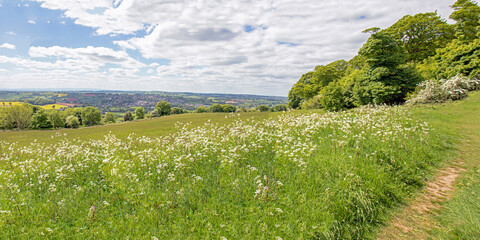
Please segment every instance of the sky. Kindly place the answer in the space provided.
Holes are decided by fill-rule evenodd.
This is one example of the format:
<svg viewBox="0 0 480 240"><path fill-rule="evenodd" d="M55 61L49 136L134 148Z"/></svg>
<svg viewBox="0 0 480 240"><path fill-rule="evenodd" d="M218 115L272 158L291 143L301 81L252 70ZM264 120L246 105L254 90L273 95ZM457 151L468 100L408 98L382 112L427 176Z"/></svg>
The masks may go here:
<svg viewBox="0 0 480 240"><path fill-rule="evenodd" d="M324 65L336 60L353 58L369 36L363 30L372 27L386 28L405 15L436 11L447 20L455 0L243 0L0 0L0 89L58 89L153 90L176 92L229 93L286 96L291 87L301 76L318 65Z"/></svg>

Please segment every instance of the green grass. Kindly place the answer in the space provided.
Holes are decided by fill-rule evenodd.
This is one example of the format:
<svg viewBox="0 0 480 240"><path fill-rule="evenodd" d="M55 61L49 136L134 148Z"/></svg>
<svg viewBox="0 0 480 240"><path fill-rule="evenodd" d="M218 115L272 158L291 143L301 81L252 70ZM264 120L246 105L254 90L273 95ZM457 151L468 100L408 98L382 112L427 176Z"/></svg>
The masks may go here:
<svg viewBox="0 0 480 240"><path fill-rule="evenodd" d="M443 208L434 218L438 224L428 233L431 239L480 239L480 103L480 93L472 93L468 100L463 102L447 104L437 109L421 110L426 114L435 119L441 119L439 122L447 127L459 137L458 144L459 153L455 158L463 161L466 172L462 174L458 182L456 191L451 200L443 204Z"/></svg>
<svg viewBox="0 0 480 240"><path fill-rule="evenodd" d="M447 130L449 119L430 117L428 111L443 111L451 105L414 109L399 107L392 108L360 109L338 113L300 112L270 115L262 113L250 113L241 115L199 114L172 116L159 119L73 130L13 132L0 133L5 142L0 143L0 233L2 238L33 239L51 238L96 239L280 239L358 239L373 238L374 230L390 210L406 200L414 192L421 188L426 178L440 165L452 148L452 133ZM427 118L433 122L436 129L423 121Z"/></svg>
<svg viewBox="0 0 480 240"><path fill-rule="evenodd" d="M164 136L175 133L177 129L174 124L184 124L191 123L190 126L193 127L199 126L209 121L224 124L233 122L232 114L224 113L206 113L204 114L192 114L172 115L159 118L139 120L115 124L81 128L77 129L43 130L13 131L0 131L0 141L5 141L11 143L17 142L18 144L23 146L29 144L36 139L38 142L50 144L64 139L97 140L102 139L111 132L120 138L125 138L132 133L140 136L155 137ZM278 115L280 113L273 113L249 112L240 114L240 119L255 119L260 120ZM58 136L64 136L61 138Z"/></svg>

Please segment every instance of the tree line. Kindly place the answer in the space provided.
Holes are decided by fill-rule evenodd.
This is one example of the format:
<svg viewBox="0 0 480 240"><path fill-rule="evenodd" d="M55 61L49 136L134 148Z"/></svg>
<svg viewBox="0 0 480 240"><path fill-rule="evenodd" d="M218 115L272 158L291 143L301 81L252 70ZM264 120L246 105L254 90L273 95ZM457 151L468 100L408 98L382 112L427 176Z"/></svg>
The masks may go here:
<svg viewBox="0 0 480 240"><path fill-rule="evenodd" d="M480 8L476 2L471 0L458 0L451 6L454 11L449 17L456 22L450 25L435 12L415 14L405 16L387 29L371 28L363 32L372 35L358 52L357 56L348 61L342 60L336 61L326 65L317 66L313 71L303 74L290 90L288 107L296 109L309 109L322 108L333 111L351 108L368 104L401 104L413 96L419 91L417 87L423 81L433 79L437 80L454 77L459 74L471 78L480 77Z"/></svg>
<svg viewBox="0 0 480 240"><path fill-rule="evenodd" d="M136 119L153 118L176 114L182 114L190 112L179 107L171 107L170 103L163 101L159 101L151 112L146 113L144 107L137 107L133 113L128 110L121 119L115 114L111 112L106 112L102 119L102 114L98 108L92 106L73 108L68 108L63 110L53 109L46 110L28 103L0 108L0 129L49 129L86 127L95 125L116 123L120 121L131 121ZM208 107L200 106L193 113L220 112L236 112L259 111L263 112L272 111L287 111L287 105L277 105L271 108L265 105L261 105L254 109L248 110L244 108L238 109L235 105L226 104L222 105L218 104L214 104Z"/></svg>

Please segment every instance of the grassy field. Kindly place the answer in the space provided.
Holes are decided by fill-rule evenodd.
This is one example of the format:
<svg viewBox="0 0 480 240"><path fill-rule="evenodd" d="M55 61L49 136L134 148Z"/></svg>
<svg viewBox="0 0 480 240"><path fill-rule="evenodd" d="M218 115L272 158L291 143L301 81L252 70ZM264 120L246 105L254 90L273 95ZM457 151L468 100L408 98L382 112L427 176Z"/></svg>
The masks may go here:
<svg viewBox="0 0 480 240"><path fill-rule="evenodd" d="M51 104L47 105L41 105L43 106L35 105L33 106L37 106L43 109L55 109L66 108L69 106L58 104ZM0 107L7 107L17 105L21 105L25 103L23 102L1 102L0 100Z"/></svg>
<svg viewBox="0 0 480 240"><path fill-rule="evenodd" d="M431 122L437 124L449 129L459 137L458 142L459 153L455 158L463 162L466 171L459 180L456 191L452 199L443 205L443 209L432 217L437 224L425 233L432 239L480 239L480 95L478 92L471 95L469 99L463 102L453 103L438 108L422 109L420 110L425 117L430 116Z"/></svg>
<svg viewBox="0 0 480 240"><path fill-rule="evenodd" d="M38 239L46 238L123 239L293 239L315 238L322 239L362 239L374 237L374 230L383 220L387 213L404 201L414 192L421 188L425 179L451 153L453 134L449 126L449 116L428 114L429 108L380 107L376 108L362 108L346 112L330 113L301 112L269 115L264 113L230 114L193 114L74 130L11 132L0 132L3 141L0 145L0 230L3 238ZM442 113L448 105L432 107ZM473 98L478 106L479 97Z"/></svg>

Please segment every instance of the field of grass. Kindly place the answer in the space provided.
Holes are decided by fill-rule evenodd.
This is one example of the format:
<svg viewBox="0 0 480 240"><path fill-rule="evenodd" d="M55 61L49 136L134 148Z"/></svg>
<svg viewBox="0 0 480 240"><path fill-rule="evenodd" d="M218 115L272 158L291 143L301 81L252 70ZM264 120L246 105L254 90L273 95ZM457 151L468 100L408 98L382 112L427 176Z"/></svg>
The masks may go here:
<svg viewBox="0 0 480 240"><path fill-rule="evenodd" d="M373 238L373 230L380 224L387 213L421 187L425 179L445 158L452 148L451 137L443 126L432 128L419 108L412 113L408 107L381 107L376 108L362 108L340 113L325 113L306 112L277 114L270 117L266 113L228 114L195 114L171 116L159 119L73 130L13 132L0 132L4 142L0 143L0 231L4 238L73 238L96 239L112 238L157 239L301 239L308 238L331 239L358 239Z"/></svg>

